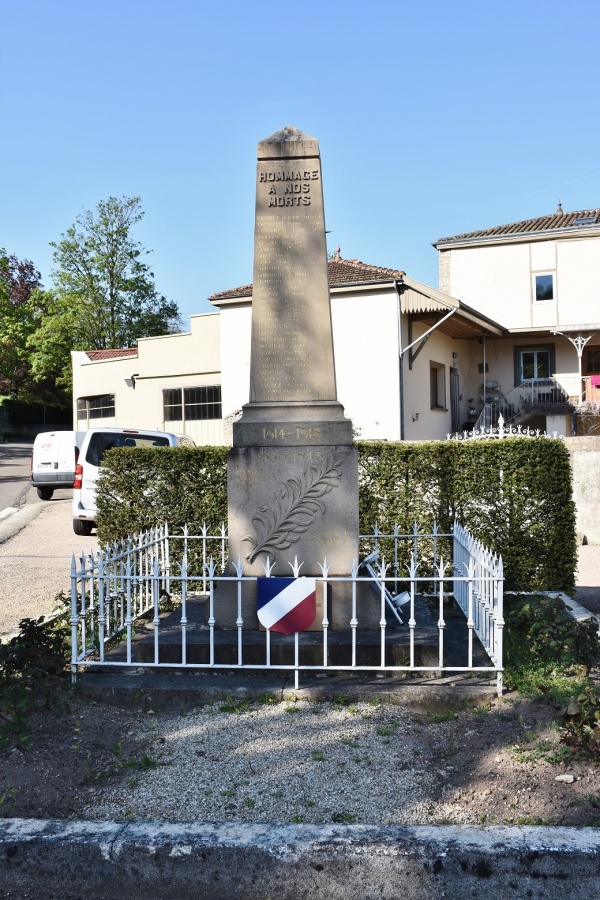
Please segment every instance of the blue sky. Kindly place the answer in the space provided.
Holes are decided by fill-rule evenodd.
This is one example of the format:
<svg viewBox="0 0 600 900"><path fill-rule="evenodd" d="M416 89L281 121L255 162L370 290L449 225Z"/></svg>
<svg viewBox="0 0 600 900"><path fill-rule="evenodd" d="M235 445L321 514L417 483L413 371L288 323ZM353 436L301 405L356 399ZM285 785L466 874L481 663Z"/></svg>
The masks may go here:
<svg viewBox="0 0 600 900"><path fill-rule="evenodd" d="M430 245L436 238L550 213L561 199L565 211L600 207L599 88L596 67L600 6L595 0L491 0L408 3L403 0L274 2L165 0L101 0L94 4L71 0L3 0L0 60L1 158L0 247L34 262L49 287L53 260L49 241L58 240L81 211L110 196L140 196L146 216L134 235L150 250L158 290L179 304L186 327L188 315L209 310L209 294L252 281L256 143L289 123L320 141L329 251L340 245L343 257L406 270L409 275L437 288L437 253Z"/></svg>

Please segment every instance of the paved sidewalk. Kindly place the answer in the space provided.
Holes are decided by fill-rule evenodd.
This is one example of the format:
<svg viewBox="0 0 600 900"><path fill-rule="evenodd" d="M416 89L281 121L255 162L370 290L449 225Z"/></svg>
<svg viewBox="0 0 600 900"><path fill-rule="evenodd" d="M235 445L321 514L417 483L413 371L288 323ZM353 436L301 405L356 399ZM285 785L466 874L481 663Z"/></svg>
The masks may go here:
<svg viewBox="0 0 600 900"><path fill-rule="evenodd" d="M0 588L2 595L0 606L0 637L16 630L21 619L27 617L34 618L51 613L55 606L55 597L60 591L70 594L70 571L72 555L97 549L96 536L82 537L73 534L71 513L71 491L57 491L52 501L38 501L35 489L31 488L27 504L7 519L0 521Z"/></svg>
<svg viewBox="0 0 600 900"><path fill-rule="evenodd" d="M578 548L578 569L576 573L576 582L577 590L574 598L596 616L600 616L600 545L585 545Z"/></svg>

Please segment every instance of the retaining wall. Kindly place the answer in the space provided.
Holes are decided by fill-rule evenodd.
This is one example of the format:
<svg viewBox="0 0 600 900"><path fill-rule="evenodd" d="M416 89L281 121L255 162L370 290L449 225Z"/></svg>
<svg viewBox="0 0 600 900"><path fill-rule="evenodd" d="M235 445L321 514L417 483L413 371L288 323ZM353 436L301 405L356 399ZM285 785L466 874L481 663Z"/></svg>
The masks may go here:
<svg viewBox="0 0 600 900"><path fill-rule="evenodd" d="M600 545L600 437L572 437L564 439L570 454L573 474L573 498L576 504L576 512L577 532L581 539L585 538L588 544Z"/></svg>

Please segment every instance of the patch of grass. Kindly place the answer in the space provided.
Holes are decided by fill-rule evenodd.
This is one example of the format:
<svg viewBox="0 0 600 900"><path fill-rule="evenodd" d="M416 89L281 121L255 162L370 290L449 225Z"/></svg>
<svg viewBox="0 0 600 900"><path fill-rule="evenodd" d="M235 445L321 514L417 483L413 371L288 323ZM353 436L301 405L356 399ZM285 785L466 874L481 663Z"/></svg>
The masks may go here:
<svg viewBox="0 0 600 900"><path fill-rule="evenodd" d="M311 758L315 761L323 761L324 759L324 755L323 751L319 749L314 749L311 754Z"/></svg>
<svg viewBox="0 0 600 900"><path fill-rule="evenodd" d="M339 813L334 813L332 816L332 822L339 824L352 824L356 823L357 815L346 812L341 812Z"/></svg>
<svg viewBox="0 0 600 900"><path fill-rule="evenodd" d="M427 716L428 721L432 723L440 723L448 721L454 718L455 713L453 709L442 712L428 713Z"/></svg>
<svg viewBox="0 0 600 900"><path fill-rule="evenodd" d="M523 816L515 818L514 824L521 826L547 826L551 824L549 821L545 820L538 816L529 817L527 816Z"/></svg>
<svg viewBox="0 0 600 900"><path fill-rule="evenodd" d="M219 709L220 712L226 712L238 715L249 710L252 706L252 702L250 698L245 697L241 698L234 698L232 694L227 694Z"/></svg>
<svg viewBox="0 0 600 900"><path fill-rule="evenodd" d="M345 708L349 706L349 700L341 694L335 697L331 702L332 708L336 709L340 709Z"/></svg>
<svg viewBox="0 0 600 900"><path fill-rule="evenodd" d="M276 705L279 701L275 695L268 692L263 692L259 697L258 702L262 705Z"/></svg>
<svg viewBox="0 0 600 900"><path fill-rule="evenodd" d="M358 746L358 740L348 737L342 737L341 739L341 743L345 745L353 748L357 748Z"/></svg>
<svg viewBox="0 0 600 900"><path fill-rule="evenodd" d="M16 797L18 792L16 788L13 787L9 788L0 795L0 817L5 816L10 816L12 808L16 801Z"/></svg>
<svg viewBox="0 0 600 900"><path fill-rule="evenodd" d="M301 815L295 814L291 816L291 822L295 824L299 824L303 822L303 818Z"/></svg>
<svg viewBox="0 0 600 900"><path fill-rule="evenodd" d="M376 730L376 734L381 737L390 737L395 734L398 727L396 723L389 723L383 725L377 726Z"/></svg>

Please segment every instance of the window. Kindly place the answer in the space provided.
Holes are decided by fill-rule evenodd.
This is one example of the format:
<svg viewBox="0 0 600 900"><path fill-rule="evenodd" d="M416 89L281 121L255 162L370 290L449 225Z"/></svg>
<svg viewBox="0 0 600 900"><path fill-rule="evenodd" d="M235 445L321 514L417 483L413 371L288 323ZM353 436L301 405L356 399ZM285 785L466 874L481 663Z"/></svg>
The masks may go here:
<svg viewBox="0 0 600 900"><path fill-rule="evenodd" d="M437 409L446 410L446 390L445 365L430 361L430 404L432 409Z"/></svg>
<svg viewBox="0 0 600 900"><path fill-rule="evenodd" d="M585 369L584 374L590 375L591 374L600 374L600 347L590 347L586 349L585 360Z"/></svg>
<svg viewBox="0 0 600 900"><path fill-rule="evenodd" d="M526 381L550 379L554 371L554 345L544 345L537 347L527 347L515 348L515 385Z"/></svg>
<svg viewBox="0 0 600 900"><path fill-rule="evenodd" d="M212 420L222 418L221 399L221 385L216 385L191 388L170 389L163 391L164 416L165 422L177 421Z"/></svg>
<svg viewBox="0 0 600 900"><path fill-rule="evenodd" d="M535 286L535 301L550 301L554 300L554 274L539 274L534 276Z"/></svg>
<svg viewBox="0 0 600 900"><path fill-rule="evenodd" d="M196 420L221 419L221 386L208 386L206 387L188 388L184 389L185 420Z"/></svg>
<svg viewBox="0 0 600 900"><path fill-rule="evenodd" d="M165 421L179 421L183 419L182 410L182 393L181 389L169 389L163 391L164 417Z"/></svg>
<svg viewBox="0 0 600 900"><path fill-rule="evenodd" d="M109 394L92 397L77 398L77 417L79 421L88 420L92 420L115 417L115 398L114 394Z"/></svg>

